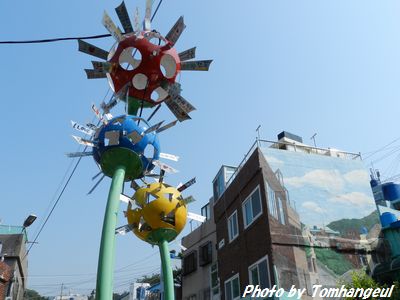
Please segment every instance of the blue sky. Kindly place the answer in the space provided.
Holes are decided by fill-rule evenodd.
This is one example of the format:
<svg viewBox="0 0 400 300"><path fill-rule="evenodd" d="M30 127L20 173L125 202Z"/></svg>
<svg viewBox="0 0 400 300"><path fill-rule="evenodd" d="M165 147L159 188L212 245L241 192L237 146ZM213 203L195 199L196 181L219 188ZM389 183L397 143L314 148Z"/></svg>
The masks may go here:
<svg viewBox="0 0 400 300"><path fill-rule="evenodd" d="M174 185L196 176L198 183L189 190L198 201L190 208L197 213L212 193L211 182L222 163L233 165L239 163L255 139L257 126L261 124L261 137L274 141L279 131L286 130L304 137L306 143L315 132L318 146L338 148L352 152L370 152L398 137L398 101L400 93L400 9L398 1L206 1L164 1L153 23L154 28L165 34L180 15L184 15L187 28L177 44L178 51L197 45L197 59L215 59L208 73L183 73L180 79L184 95L198 110L192 114L192 119L160 135L163 151L181 156L180 162L172 165L181 172L166 179ZM90 57L77 51L77 41L48 44L22 45L0 45L2 100L2 148L0 157L1 207L0 214L3 224L21 224L28 213L36 213L40 219L30 228L30 237L34 236L71 161L63 154L78 149L70 135L75 133L70 126L70 119L80 122L92 121L91 102L100 103L109 88L105 80L88 81L82 69L90 67ZM86 195L93 184L91 177L98 172L91 158L85 157L29 257L30 286L47 295L57 294L62 282L73 292L84 293L94 288L100 232L109 180L105 180L91 196ZM104 9L116 20L114 9L120 1L42 1L0 2L1 40L35 39L107 33L100 22ZM126 290L130 279L157 270L159 262L156 250L132 236L118 237L116 269L125 268L116 273L116 291ZM113 43L111 38L90 42L108 50ZM154 120L172 120L173 116L164 107ZM144 1L126 1L131 17L135 6L139 3L142 17ZM120 225L124 223L121 212Z"/></svg>

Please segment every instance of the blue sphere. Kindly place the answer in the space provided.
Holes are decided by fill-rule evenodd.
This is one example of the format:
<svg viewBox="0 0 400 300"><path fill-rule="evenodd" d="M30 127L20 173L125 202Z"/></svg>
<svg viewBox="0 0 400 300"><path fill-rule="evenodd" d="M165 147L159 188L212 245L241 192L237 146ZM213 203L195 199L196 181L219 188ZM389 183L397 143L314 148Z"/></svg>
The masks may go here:
<svg viewBox="0 0 400 300"><path fill-rule="evenodd" d="M94 137L95 146L93 149L93 156L96 162L101 166L102 170L107 176L112 177L117 166L121 166L125 167L126 176L126 180L131 180L143 177L145 173L151 171L154 167L151 160L158 160L160 155L160 147L157 135L154 131L147 133L144 132L151 126L143 119L135 116L125 115L112 118L108 123L101 126L97 131Z"/></svg>

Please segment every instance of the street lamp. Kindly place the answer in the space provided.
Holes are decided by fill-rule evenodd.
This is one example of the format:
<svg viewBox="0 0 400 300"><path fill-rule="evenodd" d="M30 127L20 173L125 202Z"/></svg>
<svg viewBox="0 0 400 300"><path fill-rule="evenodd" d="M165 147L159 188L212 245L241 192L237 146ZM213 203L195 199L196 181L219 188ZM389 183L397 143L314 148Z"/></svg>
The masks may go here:
<svg viewBox="0 0 400 300"><path fill-rule="evenodd" d="M33 214L30 214L25 220L23 224L24 229L28 227L34 223L34 222L37 218L37 216Z"/></svg>

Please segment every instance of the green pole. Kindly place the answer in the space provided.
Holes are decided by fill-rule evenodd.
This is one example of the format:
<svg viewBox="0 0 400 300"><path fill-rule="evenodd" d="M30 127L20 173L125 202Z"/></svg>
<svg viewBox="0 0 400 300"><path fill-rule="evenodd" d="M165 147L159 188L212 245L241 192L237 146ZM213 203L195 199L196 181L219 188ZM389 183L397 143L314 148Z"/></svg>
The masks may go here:
<svg viewBox="0 0 400 300"><path fill-rule="evenodd" d="M168 243L167 241L163 239L159 244L160 254L161 258L162 272L163 278L164 296L163 300L174 300L174 285L173 274L171 266L170 255L168 247Z"/></svg>
<svg viewBox="0 0 400 300"><path fill-rule="evenodd" d="M122 166L118 166L115 170L112 180L109 192L103 225L98 264L96 290L96 300L111 300L113 297L113 278L115 254L115 230L117 223L118 210L119 210L120 195L122 192L123 184L125 177L125 168Z"/></svg>

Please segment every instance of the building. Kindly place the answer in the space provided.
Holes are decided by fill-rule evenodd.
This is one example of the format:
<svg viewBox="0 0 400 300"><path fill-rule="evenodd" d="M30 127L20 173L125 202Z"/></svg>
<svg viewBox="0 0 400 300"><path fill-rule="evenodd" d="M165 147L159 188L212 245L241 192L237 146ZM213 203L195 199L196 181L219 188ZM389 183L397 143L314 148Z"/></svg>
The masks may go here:
<svg viewBox="0 0 400 300"><path fill-rule="evenodd" d="M206 300L213 299L219 299L219 290L217 274L216 233L216 229L213 214L213 199L211 198L207 204L201 208L201 212L202 216L206 217L206 221L188 235L182 238L182 246L186 249L183 251L182 276L182 300L192 299Z"/></svg>
<svg viewBox="0 0 400 300"><path fill-rule="evenodd" d="M283 131L278 136L278 142L257 140L238 167L222 166L213 182L213 205L210 210L214 218L215 226L215 235L208 235L216 238L216 264L212 264L215 275L202 268L196 258L200 245L206 241L206 234L201 226L183 239L185 245L189 245L188 250L184 252L184 269L187 260L183 284L184 299L210 299L200 291L211 285L213 275L217 278L218 299L239 299L248 284L259 285L264 289L275 285L285 291L278 299L286 299L288 290L293 286L307 289L302 299L323 299L316 297L312 298L312 286L317 283L327 287L336 287L340 281L350 278L351 271L366 267L374 251L373 242L377 243L376 235L371 239L370 232L376 233L376 210L369 184L368 174L365 169L359 154L346 152L335 149L323 149L305 145L300 137Z"/></svg>
<svg viewBox="0 0 400 300"><path fill-rule="evenodd" d="M26 253L27 255L26 244L27 239L25 227L21 226L16 226L0 225L0 295L5 295L3 299L22 300L25 289L27 285L27 266L28 268Z"/></svg>

